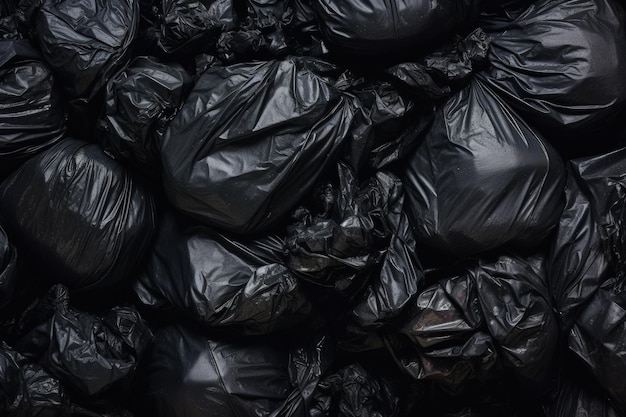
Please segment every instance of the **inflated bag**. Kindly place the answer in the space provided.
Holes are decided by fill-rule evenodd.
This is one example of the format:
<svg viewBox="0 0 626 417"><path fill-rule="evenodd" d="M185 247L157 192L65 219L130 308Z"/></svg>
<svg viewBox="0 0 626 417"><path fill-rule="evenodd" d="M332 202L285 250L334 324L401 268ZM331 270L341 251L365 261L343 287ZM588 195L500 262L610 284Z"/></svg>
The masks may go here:
<svg viewBox="0 0 626 417"><path fill-rule="evenodd" d="M139 275L134 285L135 292L144 304L154 309L167 312L175 311L187 318L208 327L227 329L238 334L261 334L292 326L306 318L312 308L298 281L289 270L283 257L283 241L278 236L270 235L256 239L234 238L218 233L206 226L187 224L168 214L161 220L156 242L144 269Z"/></svg>
<svg viewBox="0 0 626 417"><path fill-rule="evenodd" d="M73 289L90 289L112 285L126 278L145 253L155 228L156 216L152 195L131 177L121 164L110 158L97 145L67 138L29 160L0 185L0 216L9 236L29 264L50 281L63 283Z"/></svg>
<svg viewBox="0 0 626 417"><path fill-rule="evenodd" d="M65 113L58 82L50 67L45 63L40 53L27 40L1 40L0 45L0 111L0 178L2 178L30 157L59 141L63 136L65 129L64 117Z"/></svg>
<svg viewBox="0 0 626 417"><path fill-rule="evenodd" d="M492 40L488 58L492 66L481 74L488 84L510 105L520 112L531 125L543 126L554 129L558 138L565 132L580 134L580 129L595 128L603 119L616 113L626 99L626 81L623 76L626 71L626 14L617 2L610 0L542 0L534 3L521 13L508 21L500 19L490 28L488 22L483 22Z"/></svg>
<svg viewBox="0 0 626 417"><path fill-rule="evenodd" d="M548 235L558 221L563 207L562 195L565 179L563 163L557 152L506 105L482 82L474 80L469 86L451 98L439 108L433 124L414 154L409 157L403 178L408 206L408 212L416 231L417 242L457 255L472 254L496 248L507 243L534 246Z"/></svg>
<svg viewBox="0 0 626 417"><path fill-rule="evenodd" d="M211 67L201 75L180 111L166 130L161 149L164 187L169 199L177 209L205 224L241 234L266 230L285 215L306 195L327 166L337 159L339 152L348 141L354 112L351 102L334 85L339 74L335 65L314 59L294 57L280 60Z"/></svg>
<svg viewBox="0 0 626 417"><path fill-rule="evenodd" d="M329 45L341 51L357 55L376 55L419 50L429 46L447 36L471 26L472 22L478 14L480 0L447 0L435 2L427 0L400 1L396 0L387 1L367 0L350 1L332 0L312 0L317 12L320 29Z"/></svg>

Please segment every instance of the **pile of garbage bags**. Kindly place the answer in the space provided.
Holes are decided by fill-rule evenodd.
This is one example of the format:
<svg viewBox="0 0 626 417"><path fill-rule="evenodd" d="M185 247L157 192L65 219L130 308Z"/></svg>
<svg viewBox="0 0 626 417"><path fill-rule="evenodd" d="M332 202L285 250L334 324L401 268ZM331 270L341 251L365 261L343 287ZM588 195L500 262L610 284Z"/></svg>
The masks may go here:
<svg viewBox="0 0 626 417"><path fill-rule="evenodd" d="M438 1L242 0L4 0L0 2L0 415L10 417L416 417L626 417L626 72L626 8L616 0L442 0Z"/></svg>

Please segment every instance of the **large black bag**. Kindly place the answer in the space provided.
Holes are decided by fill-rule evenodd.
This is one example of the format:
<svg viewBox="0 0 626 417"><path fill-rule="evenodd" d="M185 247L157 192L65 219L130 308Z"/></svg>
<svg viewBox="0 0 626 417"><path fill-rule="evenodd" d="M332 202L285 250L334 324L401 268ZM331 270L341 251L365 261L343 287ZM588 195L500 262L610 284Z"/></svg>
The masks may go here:
<svg viewBox="0 0 626 417"><path fill-rule="evenodd" d="M64 121L64 106L56 78L37 50L27 40L1 40L0 45L0 106L2 110L0 114L0 179L5 176L28 158L59 141L63 136L65 128Z"/></svg>
<svg viewBox="0 0 626 417"><path fill-rule="evenodd" d="M510 105L520 112L530 124L553 128L558 139L564 132L580 134L582 129L591 128L620 109L620 104L626 100L626 81L623 76L626 71L626 14L618 3L612 0L541 0L533 3L523 12L508 19L497 19L489 25L488 19L483 23L492 39L491 47L488 56L491 66L481 74L489 85Z"/></svg>
<svg viewBox="0 0 626 417"><path fill-rule="evenodd" d="M112 285L126 278L145 254L155 227L156 217L155 208L151 194L131 177L121 164L108 157L97 145L67 138L52 147L30 159L0 185L0 214L8 234L30 267L50 281L63 283L74 289L90 289Z"/></svg>
<svg viewBox="0 0 626 417"><path fill-rule="evenodd" d="M158 176L160 169L159 149L161 139L168 124L175 115L191 86L191 77L181 65L176 63L165 63L151 57L141 56L134 59L129 66L112 77L107 84L105 112L99 122L100 140L106 152L134 167L154 176Z"/></svg>
<svg viewBox="0 0 626 417"><path fill-rule="evenodd" d="M13 297L18 285L17 262L17 251L13 245L11 245L3 228L0 225L0 309L2 309L8 305L13 301Z"/></svg>
<svg viewBox="0 0 626 417"><path fill-rule="evenodd" d="M480 1L470 0L446 0L435 2L426 0L408 1L393 0L384 2L373 0L343 1L339 0L312 0L318 15L318 23L322 33L330 46L341 52L346 52L357 55L378 56L407 51L413 52L428 47L445 37L470 27L478 14Z"/></svg>
<svg viewBox="0 0 626 417"><path fill-rule="evenodd" d="M123 390L129 386L139 362L152 340L152 332L134 307L115 307L101 314L87 313L71 306L68 289L58 283L51 288L43 298L38 300L25 311L14 326L11 337L16 339L15 349L33 362L37 362L75 394L84 397L92 397L114 389Z"/></svg>
<svg viewBox="0 0 626 417"><path fill-rule="evenodd" d="M407 201L407 211L415 229L418 242L457 255L472 254L496 248L507 243L529 246L535 246L552 231L559 219L563 206L562 194L565 180L563 163L557 152L499 99L489 87L482 82L473 79L470 85L448 100L439 108L432 126L415 152L408 159L403 179Z"/></svg>
<svg viewBox="0 0 626 417"><path fill-rule="evenodd" d="M69 97L89 99L95 95L98 91L119 68L127 63L139 21L139 0L97 0L85 2L78 2L70 0L43 0L35 16L36 31L38 43L45 58L57 75Z"/></svg>
<svg viewBox="0 0 626 417"><path fill-rule="evenodd" d="M416 379L434 382L453 391L470 387L477 383L486 384L507 376L509 389L516 389L514 396L520 398L535 398L546 393L552 380L559 329L552 307L546 282L546 275L542 257L523 258L513 255L499 256L495 261L480 260L459 273L452 273L424 290L409 309L399 332L388 336L388 344L400 366Z"/></svg>
<svg viewBox="0 0 626 417"><path fill-rule="evenodd" d="M280 60L211 67L201 75L185 103L166 131L161 150L165 189L170 200L177 209L208 225L243 234L266 230L287 213L308 193L326 167L334 161L338 153L348 140L354 112L351 102L335 85L338 67L319 60L294 57Z"/></svg>
<svg viewBox="0 0 626 417"><path fill-rule="evenodd" d="M288 371L289 354L287 348L281 345L278 339L266 340L244 340L234 341L215 338L179 325L163 327L154 334L156 341L145 357L136 379L134 400L137 415L148 417L203 417L209 415L224 417L266 417L286 399L292 388Z"/></svg>
<svg viewBox="0 0 626 417"><path fill-rule="evenodd" d="M391 318L399 314L416 294L423 282L422 268L416 253L416 242L404 211L404 193L400 179L389 172L379 171L366 181L360 182L352 169L343 163L339 163L337 169L337 184L329 181L319 188L318 198L307 207L301 206L292 214L295 222L288 226L285 248L288 254L288 266L300 277L310 282L353 299L351 314L360 325L367 327L379 327Z"/></svg>
<svg viewBox="0 0 626 417"><path fill-rule="evenodd" d="M216 232L205 226L186 224L171 215L162 219L154 248L144 269L134 284L135 291L142 302L154 309L179 312L182 316L210 327L220 327L239 334L255 334L271 332L294 324L305 319L310 312L311 306L297 279L289 270L283 257L283 241L277 236L271 235L257 239L233 238Z"/></svg>

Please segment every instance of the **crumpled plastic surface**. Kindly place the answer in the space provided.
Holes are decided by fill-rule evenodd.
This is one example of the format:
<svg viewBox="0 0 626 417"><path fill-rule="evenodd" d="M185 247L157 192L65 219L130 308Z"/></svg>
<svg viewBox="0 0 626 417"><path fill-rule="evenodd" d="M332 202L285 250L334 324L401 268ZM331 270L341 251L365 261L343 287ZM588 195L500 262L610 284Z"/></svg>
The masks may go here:
<svg viewBox="0 0 626 417"><path fill-rule="evenodd" d="M0 178L4 178L8 173L28 158L59 141L64 133L64 106L56 78L37 50L27 40L1 40L0 45L0 106L2 110L0 114Z"/></svg>
<svg viewBox="0 0 626 417"><path fill-rule="evenodd" d="M565 190L566 204L551 249L549 261L551 277L550 281L551 291L565 331L570 329L582 307L593 295L604 281L610 277L613 266L615 251L611 250L611 236L621 233L618 214L614 211L624 205L624 189L626 185L626 148L607 154L589 158L582 158L571 161L568 166L568 178Z"/></svg>
<svg viewBox="0 0 626 417"><path fill-rule="evenodd" d="M207 326L220 327L238 334L263 334L293 325L305 319L310 312L311 306L297 279L288 268L283 257L283 240L274 235L254 239L248 238L235 239L216 232L205 226L188 224L169 214L162 219L154 248L144 269L134 284L134 289L142 303L156 310L176 310L183 316Z"/></svg>
<svg viewBox="0 0 626 417"><path fill-rule="evenodd" d="M403 176L409 216L413 224L418 242L458 256L482 252L509 243L534 247L554 229L563 208L562 194L565 183L565 173L563 163L558 153L497 97L491 89L478 80L473 80L470 85L448 100L439 108L432 126L413 155L409 157Z"/></svg>
<svg viewBox="0 0 626 417"><path fill-rule="evenodd" d="M131 44L136 34L139 18L139 0L97 0L84 2L72 0L43 0L34 18L39 46L46 60L63 83L64 89L70 98L90 99L105 85L109 77L126 64L129 57Z"/></svg>
<svg viewBox="0 0 626 417"><path fill-rule="evenodd" d="M399 403L400 399L394 391L395 387L383 378L369 373L360 363L353 363L322 379L317 386L309 412L309 417L323 417L331 415L350 417L372 417L377 416L394 417L398 415L400 408Z"/></svg>
<svg viewBox="0 0 626 417"><path fill-rule="evenodd" d="M472 25L478 16L480 2L471 0L453 1L447 0L435 2L423 0L409 2L396 0L382 2L373 0L344 1L336 0L313 0L313 4L317 12L320 29L330 47L334 47L337 51L366 56L390 54L416 50L431 46L434 42Z"/></svg>
<svg viewBox="0 0 626 417"><path fill-rule="evenodd" d="M191 87L192 80L186 70L178 63L165 63L151 57L141 56L134 59L129 66L112 77L107 84L105 114L99 123L100 141L106 152L147 173L154 175L160 171L160 158L159 153L160 141L168 124L175 115Z"/></svg>
<svg viewBox="0 0 626 417"><path fill-rule="evenodd" d="M337 169L338 184L326 183L319 189L317 207L299 207L293 214L295 222L288 227L285 248L288 253L288 266L303 279L349 297L365 289L365 294L358 296L352 313L362 326L378 326L401 311L417 293L418 289L423 282L422 268L415 250L416 243L406 215L403 211L404 197L401 180L393 174L381 171L362 183L347 165L339 163Z"/></svg>
<svg viewBox="0 0 626 417"><path fill-rule="evenodd" d="M233 232L250 234L266 230L292 209L310 190L322 173L333 161L348 140L354 112L350 102L334 85L333 76L338 76L336 67L323 61L292 56L288 59L211 67L201 75L180 111L170 124L164 136L161 151L164 187L169 199L178 210L208 225Z"/></svg>
<svg viewBox="0 0 626 417"><path fill-rule="evenodd" d="M387 345L399 364L415 379L430 381L452 390L476 384L492 382L508 373L510 381L515 380L515 395L536 397L547 392L553 372L553 356L556 351L559 330L557 320L553 312L546 281L546 275L542 257L523 258L513 255L502 255L494 261L478 260L459 274L451 274L423 290L409 309L396 334L387 335Z"/></svg>
<svg viewBox="0 0 626 417"><path fill-rule="evenodd" d="M481 74L489 85L510 105L522 113L529 124L553 128L560 136L566 132L580 133L580 129L588 128L620 109L619 104L626 100L626 81L623 76L626 71L626 14L617 2L610 0L540 0L532 4L522 13L515 15L509 20L500 18L490 23L488 19L482 23L492 39L489 55L490 67Z"/></svg>
<svg viewBox="0 0 626 417"><path fill-rule="evenodd" d="M39 364L67 387L84 397L95 396L114 389L123 389L129 385L140 359L152 341L152 332L134 307L115 307L99 315L78 310L71 306L68 288L60 284L51 287L46 295L28 308L22 315L14 327L12 336L16 339L14 348L31 361Z"/></svg>
<svg viewBox="0 0 626 417"><path fill-rule="evenodd" d="M49 417L69 417L71 413L69 400L60 382L40 366L36 364L29 364L24 357L10 347L3 341L0 345L0 413L7 417L30 417L34 416Z"/></svg>
<svg viewBox="0 0 626 417"><path fill-rule="evenodd" d="M589 384L589 380L583 381L568 375L562 375L556 384L555 391L551 399L544 405L545 417L618 417L620 416L611 405L606 397L596 385Z"/></svg>
<svg viewBox="0 0 626 417"><path fill-rule="evenodd" d="M463 38L458 37L455 41L441 47L416 61L399 63L388 68L384 71L394 78L401 86L420 98L441 99L448 97L468 80L471 75L486 64L490 43L490 39L482 28L477 28Z"/></svg>
<svg viewBox="0 0 626 417"><path fill-rule="evenodd" d="M14 246L10 243L8 238L2 226L0 226L0 309L4 308L13 301L13 296L18 285L17 262L17 251Z"/></svg>
<svg viewBox="0 0 626 417"><path fill-rule="evenodd" d="M177 324L163 328L155 332L155 343L145 357L136 379L134 400L137 416L164 417L203 417L210 415L225 417L251 416L260 417L267 416L286 399L292 388L288 371L289 351L275 339L247 340L230 341L224 338L214 338L201 332Z"/></svg>
<svg viewBox="0 0 626 417"><path fill-rule="evenodd" d="M98 145L68 138L30 159L0 185L0 216L10 239L18 249L22 257L48 280L64 283L73 289L90 289L110 286L126 278L147 250L155 227L156 215L152 196L117 162L105 155Z"/></svg>
<svg viewBox="0 0 626 417"><path fill-rule="evenodd" d="M165 0L158 1L162 15L159 20L160 26L158 45L165 53L175 53L188 52L204 48L207 42L215 43L220 33L234 27L237 22L232 0Z"/></svg>

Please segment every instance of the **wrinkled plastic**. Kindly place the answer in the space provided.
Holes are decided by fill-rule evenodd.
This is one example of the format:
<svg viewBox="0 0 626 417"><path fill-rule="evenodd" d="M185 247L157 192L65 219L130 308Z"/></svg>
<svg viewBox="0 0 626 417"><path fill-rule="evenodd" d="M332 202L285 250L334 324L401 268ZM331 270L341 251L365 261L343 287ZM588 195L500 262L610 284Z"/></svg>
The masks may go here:
<svg viewBox="0 0 626 417"><path fill-rule="evenodd" d="M158 2L161 8L160 27L158 39L158 45L165 53L179 53L195 51L206 49L207 43L215 45L218 36L222 32L233 28L237 22L232 0L163 0Z"/></svg>
<svg viewBox="0 0 626 417"><path fill-rule="evenodd" d="M421 98L442 99L447 97L457 90L479 69L483 67L486 63L490 40L486 33L481 28L477 28L463 38L457 39L452 43L441 47L416 61L397 64L384 71L391 76L405 89Z"/></svg>
<svg viewBox="0 0 626 417"><path fill-rule="evenodd" d="M614 259L609 236L620 233L614 208L623 207L624 189L626 185L626 148L611 153L590 158L574 159L568 166L568 178L565 190L566 204L553 241L549 260L551 276L550 282L552 295L564 329L569 330L580 312L581 307L590 299L604 281L609 278Z"/></svg>
<svg viewBox="0 0 626 417"><path fill-rule="evenodd" d="M140 168L145 172L155 175L160 169L159 148L161 139L168 124L175 115L191 87L191 77L181 65L176 63L163 63L154 58L141 56L134 59L129 66L112 77L107 84L105 114L98 124L101 134L100 141L106 152L136 168Z"/></svg>
<svg viewBox="0 0 626 417"><path fill-rule="evenodd" d="M163 328L155 333L156 342L143 360L141 369L137 376L135 387L137 394L133 396L138 416L163 417L204 417L208 415L224 417L267 416L285 400L292 389L288 371L289 351L276 340L246 340L232 341L221 338L217 339L191 329L177 325Z"/></svg>
<svg viewBox="0 0 626 417"><path fill-rule="evenodd" d="M238 233L254 233L266 230L288 213L310 190L322 173L333 161L348 140L354 113L351 102L333 85L338 75L336 66L319 60L294 57L280 60L211 67L201 75L185 103L166 131L161 150L165 190L170 200L177 209L205 224Z"/></svg>
<svg viewBox="0 0 626 417"><path fill-rule="evenodd" d="M533 3L523 13L512 15L510 20L498 19L490 27L489 20L483 22L492 40L491 48L488 56L491 66L481 74L489 85L510 105L523 114L529 124L553 128L559 136L567 132L581 134L580 129L592 128L604 119L620 110L620 104L626 100L626 81L623 76L626 71L626 14L617 2L610 0L541 0Z"/></svg>
<svg viewBox="0 0 626 417"><path fill-rule="evenodd" d="M413 224L418 242L459 256L476 253L496 248L508 243L534 247L552 231L559 219L563 206L562 194L565 181L563 162L557 152L537 133L526 124L483 83L473 79L470 85L451 98L439 108L432 126L413 155L409 157L403 176L409 216Z"/></svg>
<svg viewBox="0 0 626 417"><path fill-rule="evenodd" d="M394 391L394 387L388 381L369 372L358 362L345 367L321 380L316 389L308 416L313 417L322 417L336 414L343 417L370 417L379 416L394 417L398 415L400 408L399 403L400 399Z"/></svg>
<svg viewBox="0 0 626 417"><path fill-rule="evenodd" d="M544 406L545 416L550 417L619 417L620 415L611 405L607 398L596 385L589 380L585 381L581 381L570 376L560 376L555 388L555 392L550 399Z"/></svg>
<svg viewBox="0 0 626 417"><path fill-rule="evenodd" d="M330 47L334 47L337 51L366 56L378 55L378 56L407 51L411 52L429 47L435 42L471 26L478 16L480 1L464 0L447 0L435 2L423 0L409 2L394 0L382 2L370 0L347 1L333 0L314 0L313 3L317 12L320 29Z"/></svg>
<svg viewBox="0 0 626 417"><path fill-rule="evenodd" d="M349 167L341 162L337 168L338 184L326 183L320 190L317 203L319 208L300 207L294 213L294 223L288 226L285 247L288 254L288 265L299 276L315 284L350 297L365 288L365 294L359 297L353 313L358 321L365 326L377 326L398 314L416 294L423 281L422 268L415 251L416 243L403 209L404 197L401 180L390 173L379 171L367 181L361 183Z"/></svg>
<svg viewBox="0 0 626 417"><path fill-rule="evenodd" d="M37 50L27 40L0 40L0 106L2 110L0 114L0 179L5 176L28 158L59 141L64 133L64 107L55 77Z"/></svg>
<svg viewBox="0 0 626 417"><path fill-rule="evenodd" d="M29 364L24 357L3 342L0 346L0 414L7 417L30 417L34 416L49 417L69 417L71 412L69 400L60 382L37 364Z"/></svg>
<svg viewBox="0 0 626 417"><path fill-rule="evenodd" d="M78 2L71 0L43 0L35 16L35 23L38 42L43 55L61 81L65 91L71 98L92 98L114 73L128 61L131 44L136 34L139 18L139 0L97 0L85 2Z"/></svg>
<svg viewBox="0 0 626 417"><path fill-rule="evenodd" d="M47 150L30 159L0 185L0 215L8 235L28 265L34 267L46 280L63 283L74 289L94 289L112 285L127 277L146 251L155 227L155 209L152 197L119 163L105 155L98 145L67 138Z"/></svg>
<svg viewBox="0 0 626 417"><path fill-rule="evenodd" d="M4 308L13 301L14 294L18 285L17 262L17 251L14 246L10 243L4 229L0 225L0 309Z"/></svg>
<svg viewBox="0 0 626 417"><path fill-rule="evenodd" d="M116 388L121 389L128 387L142 356L152 341L152 332L134 307L115 307L101 315L92 314L77 310L70 305L68 289L59 284L52 287L44 297L25 311L15 328L14 332L17 337L15 348L32 362L37 362L51 374L74 392L86 397L95 396Z"/></svg>
<svg viewBox="0 0 626 417"><path fill-rule="evenodd" d="M399 328L399 333L388 337L388 346L400 365L415 379L432 381L454 390L477 383L485 383L509 374L509 380L515 380L515 394L521 397L543 395L549 386L554 369L552 365L559 333L558 322L552 310L542 258L523 258L508 254L493 261L479 260L460 274L452 274L425 289L418 297Z"/></svg>
<svg viewBox="0 0 626 417"><path fill-rule="evenodd" d="M271 235L257 239L234 239L216 232L205 226L190 225L178 220L173 215L162 219L154 248L144 269L134 284L134 289L142 303L158 310L176 310L185 317L207 326L223 327L237 334L262 334L291 326L305 319L310 312L311 306L297 279L288 269L282 255L283 241L277 236Z"/></svg>

